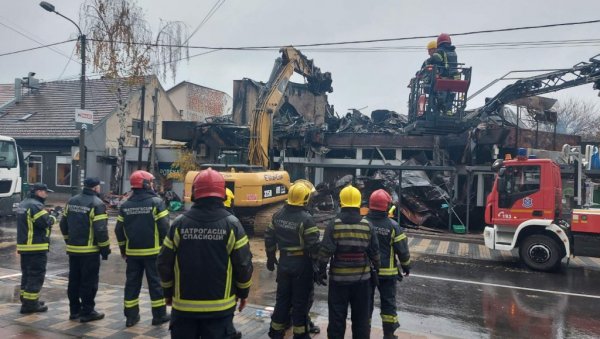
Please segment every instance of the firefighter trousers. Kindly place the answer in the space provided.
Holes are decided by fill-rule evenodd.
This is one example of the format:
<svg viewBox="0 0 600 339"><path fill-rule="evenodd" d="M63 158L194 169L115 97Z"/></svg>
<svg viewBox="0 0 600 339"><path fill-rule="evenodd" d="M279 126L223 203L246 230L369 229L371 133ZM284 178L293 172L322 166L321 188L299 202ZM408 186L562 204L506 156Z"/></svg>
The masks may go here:
<svg viewBox="0 0 600 339"><path fill-rule="evenodd" d="M312 266L307 264L303 267L299 273L290 272L279 268L277 274L277 283L276 302L273 314L271 318L271 323L269 335L273 338L283 338L286 326L290 318L290 309L292 321L294 338L309 338L308 333L308 315L311 291L313 288L313 283Z"/></svg>
<svg viewBox="0 0 600 339"><path fill-rule="evenodd" d="M147 282L151 300L152 312L153 318L160 318L166 314L166 304L163 293L163 289L161 286L156 264L156 257L127 257L126 279L124 297L124 314L127 318L139 316L139 298L144 272L146 273Z"/></svg>
<svg viewBox="0 0 600 339"><path fill-rule="evenodd" d="M344 338L345 334L348 304L351 308L352 338L357 339L368 339L370 336L370 325L372 297L372 291L370 279L351 283L339 283L331 280L329 282L328 299L329 321L327 331L328 339L340 339Z"/></svg>
<svg viewBox="0 0 600 339"><path fill-rule="evenodd" d="M380 302L381 306L380 313L384 334L391 334L400 326L398 322L396 308L396 278L391 278L381 279L380 277L378 288L380 296Z"/></svg>
<svg viewBox="0 0 600 339"><path fill-rule="evenodd" d="M69 277L67 293L69 300L70 315L78 314L83 316L88 315L94 310L95 304L95 297L97 293L99 280L100 258L99 252L83 255L69 255Z"/></svg>
<svg viewBox="0 0 600 339"><path fill-rule="evenodd" d="M44 282L46 270L47 258L47 252L43 252L39 253L21 253L20 257L21 261L21 273L22 271L20 290L20 296L24 306L35 306L39 300L39 295Z"/></svg>
<svg viewBox="0 0 600 339"><path fill-rule="evenodd" d="M171 338L176 339L195 339L199 338L206 339L215 339L234 338L235 334L235 330L233 324L233 314L220 318L200 318L184 317L173 314L170 325Z"/></svg>

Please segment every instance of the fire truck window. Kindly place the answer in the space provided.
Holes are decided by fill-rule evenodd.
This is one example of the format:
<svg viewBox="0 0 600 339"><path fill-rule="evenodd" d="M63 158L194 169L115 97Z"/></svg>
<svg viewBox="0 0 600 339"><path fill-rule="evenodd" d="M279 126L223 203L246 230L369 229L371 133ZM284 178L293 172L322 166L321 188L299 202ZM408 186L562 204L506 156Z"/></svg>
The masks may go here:
<svg viewBox="0 0 600 339"><path fill-rule="evenodd" d="M528 192L532 193L540 189L540 166L514 166L509 168L506 174L506 192L509 194Z"/></svg>

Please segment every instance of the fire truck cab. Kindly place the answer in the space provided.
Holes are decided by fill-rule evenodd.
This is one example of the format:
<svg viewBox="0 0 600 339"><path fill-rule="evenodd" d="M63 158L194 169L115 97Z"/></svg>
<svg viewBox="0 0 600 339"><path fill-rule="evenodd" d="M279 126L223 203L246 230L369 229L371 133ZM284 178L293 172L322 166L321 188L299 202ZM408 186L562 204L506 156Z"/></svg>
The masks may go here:
<svg viewBox="0 0 600 339"><path fill-rule="evenodd" d="M571 223L563 219L562 194L562 180L559 166L550 159L536 159L528 158L524 149L520 149L516 160L496 161L493 167L497 172L495 182L486 202L485 221L488 226L484 229L485 244L488 248L498 250L511 250L518 247L520 259L529 267L535 270L550 271L558 268L563 258L576 255L600 257L600 209L573 209Z"/></svg>

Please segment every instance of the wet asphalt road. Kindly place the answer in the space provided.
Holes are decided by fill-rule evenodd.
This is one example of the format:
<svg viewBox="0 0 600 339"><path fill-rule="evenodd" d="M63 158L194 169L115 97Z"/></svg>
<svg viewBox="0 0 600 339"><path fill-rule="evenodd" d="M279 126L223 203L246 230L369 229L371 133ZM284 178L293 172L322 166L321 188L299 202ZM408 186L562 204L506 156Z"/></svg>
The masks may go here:
<svg viewBox="0 0 600 339"><path fill-rule="evenodd" d="M469 261L440 256L422 256L414 259L414 266L410 276L398 285L398 299L399 319L403 330L452 337L475 338L600 338L600 271L564 267L559 273L543 273L530 271L510 262ZM258 305L273 306L275 295L275 273L266 271L261 255L255 254L255 271L254 282L249 302ZM17 237L12 221L0 220L0 270L6 275L19 270L19 259L14 246L9 244ZM66 276L68 269L68 262L63 241L55 225L48 265L48 274ZM100 282L121 286L124 282L125 262L117 255L118 250L115 246L108 261L102 261ZM327 287L317 287L312 312L321 316L327 316ZM374 324L380 326L379 312L376 308L373 319ZM117 243L112 232L114 222L110 222L113 246ZM260 248L260 241L256 241L253 248ZM380 304L376 294L376 307Z"/></svg>

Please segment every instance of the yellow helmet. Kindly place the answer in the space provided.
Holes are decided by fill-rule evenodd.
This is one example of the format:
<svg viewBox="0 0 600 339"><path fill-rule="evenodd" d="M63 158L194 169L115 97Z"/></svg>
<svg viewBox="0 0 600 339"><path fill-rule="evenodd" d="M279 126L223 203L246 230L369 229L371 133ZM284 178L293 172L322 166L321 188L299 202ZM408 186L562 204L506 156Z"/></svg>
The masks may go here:
<svg viewBox="0 0 600 339"><path fill-rule="evenodd" d="M309 181L305 179L299 179L295 181L294 181L293 185L298 184L303 184L309 189L311 193L315 192L316 190L313 184Z"/></svg>
<svg viewBox="0 0 600 339"><path fill-rule="evenodd" d="M225 207L231 208L231 206L232 202L235 197L232 191L228 188L226 188L226 198L224 202Z"/></svg>
<svg viewBox="0 0 600 339"><path fill-rule="evenodd" d="M430 49L436 49L437 47L437 41L435 40L431 40L433 41L428 42L427 47L428 51Z"/></svg>
<svg viewBox="0 0 600 339"><path fill-rule="evenodd" d="M359 190L351 185L349 185L340 191L340 203L342 208L349 207L360 208L361 204L361 194Z"/></svg>
<svg viewBox="0 0 600 339"><path fill-rule="evenodd" d="M306 206L309 200L311 192L310 188L306 184L302 182L298 183L296 182L289 188L288 195L287 204L293 206Z"/></svg>

